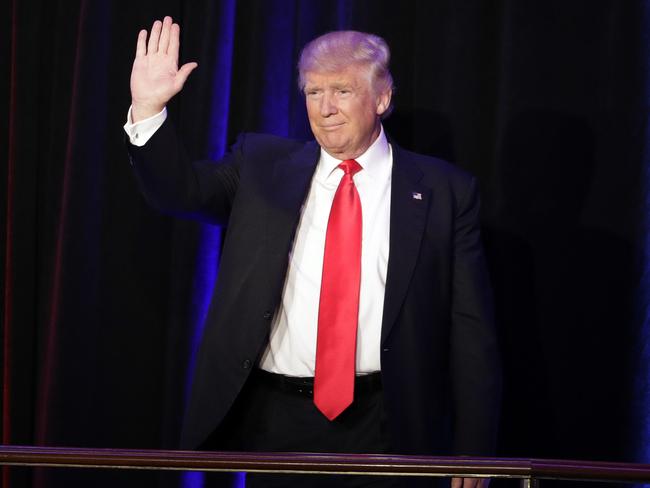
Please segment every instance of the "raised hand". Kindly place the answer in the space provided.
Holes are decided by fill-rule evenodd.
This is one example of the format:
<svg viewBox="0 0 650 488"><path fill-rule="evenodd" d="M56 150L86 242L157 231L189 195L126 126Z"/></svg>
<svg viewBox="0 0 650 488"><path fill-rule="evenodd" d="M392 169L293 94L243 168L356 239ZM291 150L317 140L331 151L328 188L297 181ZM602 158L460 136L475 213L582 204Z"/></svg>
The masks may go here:
<svg viewBox="0 0 650 488"><path fill-rule="evenodd" d="M187 63L178 68L180 28L178 24L174 23L171 17L166 16L162 22L158 20L153 23L147 44L147 31L143 29L138 36L135 59L133 65L130 82L132 101L131 115L134 123L156 114L164 108L169 100L181 90L190 73L199 65L195 62Z"/></svg>

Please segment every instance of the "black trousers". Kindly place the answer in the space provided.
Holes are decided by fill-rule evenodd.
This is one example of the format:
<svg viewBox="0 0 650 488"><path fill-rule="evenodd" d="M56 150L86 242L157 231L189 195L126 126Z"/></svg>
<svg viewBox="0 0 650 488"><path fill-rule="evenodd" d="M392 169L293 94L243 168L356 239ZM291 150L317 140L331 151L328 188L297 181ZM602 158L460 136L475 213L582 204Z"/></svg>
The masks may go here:
<svg viewBox="0 0 650 488"><path fill-rule="evenodd" d="M330 421L318 411L308 390L301 393L294 389L283 388L266 373L255 370L227 416L202 449L241 451L326 452L339 453L390 453L390 447L381 385L374 382L371 388L355 388L355 398L353 404L334 421ZM338 475L293 475L248 473L246 486L251 488L294 487L375 487L388 488L408 486L405 478L376 476Z"/></svg>

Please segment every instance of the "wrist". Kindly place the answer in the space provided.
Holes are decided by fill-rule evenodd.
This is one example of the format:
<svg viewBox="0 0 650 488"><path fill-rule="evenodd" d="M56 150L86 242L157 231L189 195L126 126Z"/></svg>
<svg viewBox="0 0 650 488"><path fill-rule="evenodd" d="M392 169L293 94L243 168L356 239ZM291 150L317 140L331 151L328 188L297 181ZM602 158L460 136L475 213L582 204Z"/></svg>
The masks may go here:
<svg viewBox="0 0 650 488"><path fill-rule="evenodd" d="M132 123L135 123L153 116L161 112L166 105L157 105L145 104L139 103L132 99L131 110L131 115Z"/></svg>

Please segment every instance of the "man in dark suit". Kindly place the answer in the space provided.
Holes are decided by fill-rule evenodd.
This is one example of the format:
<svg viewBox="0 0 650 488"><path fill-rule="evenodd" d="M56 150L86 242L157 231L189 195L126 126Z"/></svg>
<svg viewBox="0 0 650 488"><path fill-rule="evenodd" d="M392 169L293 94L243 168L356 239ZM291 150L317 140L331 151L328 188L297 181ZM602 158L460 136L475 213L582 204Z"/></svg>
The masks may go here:
<svg viewBox="0 0 650 488"><path fill-rule="evenodd" d="M477 187L473 177L443 161L409 152L386 139L380 119L390 111L393 85L388 66L390 51L381 37L352 31L332 32L307 44L299 62L300 81L315 142L304 143L266 135L245 134L219 164L189 161L166 115L165 104L178 92L197 63L188 63L178 68L179 27L168 17L153 24L148 43L146 30L140 31L131 80L132 104L125 127L130 140L129 151L143 194L154 207L172 214L201 218L227 225L220 270L198 360L183 435L183 447L252 450L366 452L485 455L493 453L500 391L500 374L489 287L479 232ZM455 478L452 486L485 486L488 480ZM452 447L445 444L450 429Z"/></svg>

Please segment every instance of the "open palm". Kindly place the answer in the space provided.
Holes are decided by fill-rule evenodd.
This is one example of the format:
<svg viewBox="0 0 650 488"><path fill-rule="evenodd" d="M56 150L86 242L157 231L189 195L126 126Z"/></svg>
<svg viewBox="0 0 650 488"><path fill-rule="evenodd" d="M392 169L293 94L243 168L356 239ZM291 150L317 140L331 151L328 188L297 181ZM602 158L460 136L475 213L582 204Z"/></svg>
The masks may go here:
<svg viewBox="0 0 650 488"><path fill-rule="evenodd" d="M163 21L155 21L152 27L148 42L146 30L140 31L137 42L136 53L131 75L130 85L132 97L132 113L133 123L148 117L161 111L171 98L181 90L190 73L197 67L197 63L193 62L187 63L178 68L180 28L177 24L173 23L171 17L165 17Z"/></svg>

